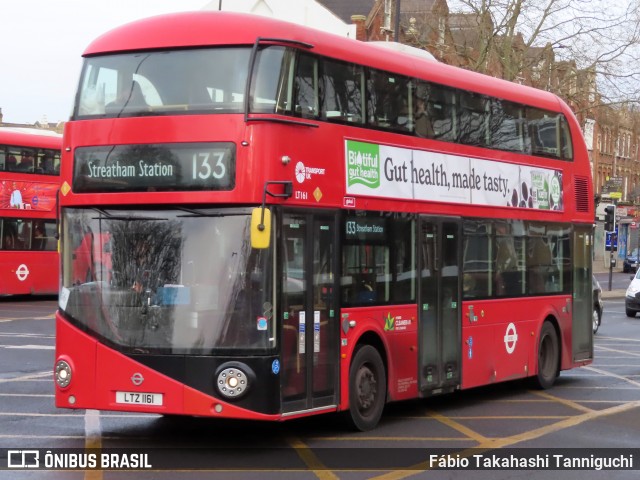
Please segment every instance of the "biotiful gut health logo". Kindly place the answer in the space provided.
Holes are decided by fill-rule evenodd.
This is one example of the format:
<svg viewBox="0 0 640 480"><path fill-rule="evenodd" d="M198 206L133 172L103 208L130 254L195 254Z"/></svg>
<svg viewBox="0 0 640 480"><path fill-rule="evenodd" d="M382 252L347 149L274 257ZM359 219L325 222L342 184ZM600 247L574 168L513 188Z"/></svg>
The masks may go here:
<svg viewBox="0 0 640 480"><path fill-rule="evenodd" d="M346 145L347 171L347 183L349 186L359 183L376 190L380 185L380 150L379 145L347 140Z"/></svg>

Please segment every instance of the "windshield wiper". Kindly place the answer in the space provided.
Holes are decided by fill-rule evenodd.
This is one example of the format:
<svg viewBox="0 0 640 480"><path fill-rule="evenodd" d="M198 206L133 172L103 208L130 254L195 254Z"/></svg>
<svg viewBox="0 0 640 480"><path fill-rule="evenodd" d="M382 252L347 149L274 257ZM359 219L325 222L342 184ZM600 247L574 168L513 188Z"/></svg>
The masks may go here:
<svg viewBox="0 0 640 480"><path fill-rule="evenodd" d="M141 220L150 221L168 221L168 218L152 217L139 216L127 215L113 215L102 209L95 207L89 207L93 210L99 213L110 220L135 221ZM92 220L100 220L100 217L93 217Z"/></svg>
<svg viewBox="0 0 640 480"><path fill-rule="evenodd" d="M218 212L214 212L210 213L204 212L198 210L180 206L175 206L176 209L183 211L188 213L188 215L175 215L179 218L186 217L216 217L239 216L246 215L246 213L226 212L222 213Z"/></svg>

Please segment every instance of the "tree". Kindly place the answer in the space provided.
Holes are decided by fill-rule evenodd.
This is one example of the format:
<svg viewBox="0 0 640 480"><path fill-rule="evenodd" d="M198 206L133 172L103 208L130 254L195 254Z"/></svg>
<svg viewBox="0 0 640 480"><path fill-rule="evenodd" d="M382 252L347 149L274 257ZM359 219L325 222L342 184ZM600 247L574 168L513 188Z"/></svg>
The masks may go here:
<svg viewBox="0 0 640 480"><path fill-rule="evenodd" d="M473 70L560 93L571 103L571 95L587 93L587 98L576 98L574 103L586 104L627 102L640 98L640 71L634 69L639 58L640 24L639 0L622 0L616 3L605 0L449 0L448 27L461 65ZM405 15L402 24L405 34L414 32L416 21L414 12L412 27ZM431 50L436 47L423 41L420 46ZM595 82L597 77L601 98L597 98ZM419 37L412 34L413 43L420 43Z"/></svg>

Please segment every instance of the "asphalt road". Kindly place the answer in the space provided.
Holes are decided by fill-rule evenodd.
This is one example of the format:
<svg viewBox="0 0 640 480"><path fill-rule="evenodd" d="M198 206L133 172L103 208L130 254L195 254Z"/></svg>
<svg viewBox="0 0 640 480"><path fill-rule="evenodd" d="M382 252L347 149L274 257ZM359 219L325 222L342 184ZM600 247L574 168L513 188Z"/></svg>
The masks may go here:
<svg viewBox="0 0 640 480"><path fill-rule="evenodd" d="M606 299L603 322L595 339L595 360L593 365L562 373L554 388L544 391L530 389L525 382L512 382L430 399L389 404L378 428L368 433L347 431L341 415L328 415L281 423L264 423L187 418L165 418L154 415L137 415L107 412L55 409L51 370L54 357L54 300L0 299L0 479L212 479L455 479L601 479L605 474L608 480L639 478L640 460L640 320L625 317L623 299ZM588 469L537 470L524 468L468 471L460 468L435 468L427 462L429 452L444 448L459 459L474 459L473 454L538 452L552 459L569 447L586 455L635 455L634 471L617 468L603 472ZM149 471L95 470L79 471L7 470L2 450L47 449L55 453L62 447L87 452L149 452L153 461Z"/></svg>
<svg viewBox="0 0 640 480"><path fill-rule="evenodd" d="M623 273L618 269L612 271L611 276L608 271L598 271L593 274L599 282L605 296L612 297L623 297L632 277L633 273Z"/></svg>

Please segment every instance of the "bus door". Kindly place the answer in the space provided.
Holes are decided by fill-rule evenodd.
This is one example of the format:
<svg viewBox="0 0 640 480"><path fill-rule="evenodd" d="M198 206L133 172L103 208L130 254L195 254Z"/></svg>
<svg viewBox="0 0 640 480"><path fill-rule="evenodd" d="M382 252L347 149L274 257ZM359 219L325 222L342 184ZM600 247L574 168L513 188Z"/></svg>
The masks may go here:
<svg viewBox="0 0 640 480"><path fill-rule="evenodd" d="M337 215L324 213L298 213L285 211L282 216L280 238L281 292L281 379L282 413L289 414L316 409L330 408L337 406L338 353L339 349L336 272L337 262Z"/></svg>
<svg viewBox="0 0 640 480"><path fill-rule="evenodd" d="M453 218L422 217L420 218L419 237L419 259L420 265L418 306L420 318L419 329L419 353L420 391L423 396L451 391L457 388L461 381L461 307L460 303L461 287L461 220Z"/></svg>
<svg viewBox="0 0 640 480"><path fill-rule="evenodd" d="M576 226L573 235L573 309L572 338L573 362L578 362L593 359L593 327L592 323L593 305L593 292L591 263L593 243L593 228Z"/></svg>

